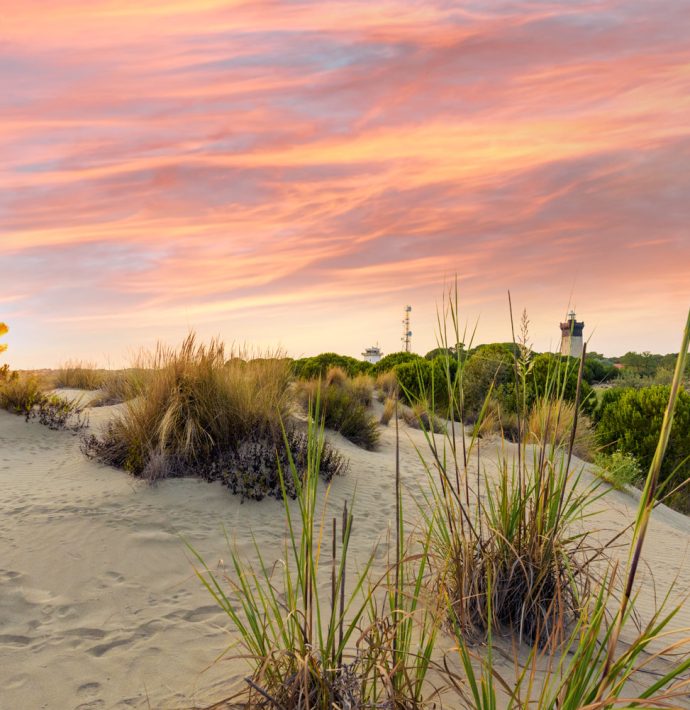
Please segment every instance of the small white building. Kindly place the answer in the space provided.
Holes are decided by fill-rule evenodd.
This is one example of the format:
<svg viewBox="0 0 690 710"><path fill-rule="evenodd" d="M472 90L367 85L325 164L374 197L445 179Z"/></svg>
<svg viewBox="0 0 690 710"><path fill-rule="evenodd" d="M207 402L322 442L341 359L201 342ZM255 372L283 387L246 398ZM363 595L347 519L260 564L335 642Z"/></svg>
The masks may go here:
<svg viewBox="0 0 690 710"><path fill-rule="evenodd" d="M373 346L366 348L362 355L363 359L368 362L374 364L380 361L383 355L381 349L377 346Z"/></svg>

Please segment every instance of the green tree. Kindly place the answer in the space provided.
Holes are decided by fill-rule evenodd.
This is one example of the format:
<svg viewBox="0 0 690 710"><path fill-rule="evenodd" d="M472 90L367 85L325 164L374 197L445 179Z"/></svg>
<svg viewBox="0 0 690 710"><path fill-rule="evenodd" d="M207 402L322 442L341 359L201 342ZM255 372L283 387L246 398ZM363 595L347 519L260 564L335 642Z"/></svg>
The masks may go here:
<svg viewBox="0 0 690 710"><path fill-rule="evenodd" d="M292 364L292 371L295 376L304 379L313 379L325 376L328 370L333 367L340 367L351 377L368 372L372 369L371 363L351 357L340 355L336 353L328 352L311 357L294 360Z"/></svg>
<svg viewBox="0 0 690 710"><path fill-rule="evenodd" d="M393 370L398 364L413 362L424 359L419 355L414 353L402 352L390 353L384 357L377 363L373 367L372 374L376 375Z"/></svg>

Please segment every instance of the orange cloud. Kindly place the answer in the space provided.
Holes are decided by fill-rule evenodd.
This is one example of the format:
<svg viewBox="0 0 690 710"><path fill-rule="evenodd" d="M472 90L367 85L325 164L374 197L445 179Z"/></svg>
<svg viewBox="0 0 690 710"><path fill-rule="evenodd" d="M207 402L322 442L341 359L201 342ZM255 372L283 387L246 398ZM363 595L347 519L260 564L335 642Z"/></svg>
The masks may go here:
<svg viewBox="0 0 690 710"><path fill-rule="evenodd" d="M162 2L29 0L7 7L3 17L0 73L8 89L0 99L0 268L4 278L0 318L13 326L13 355L20 364L49 364L75 353L55 342L71 342L94 358L156 335L175 338L189 325L261 342L279 340L294 353L330 348L357 354L366 340L396 349L400 305L413 301L419 320L433 324L435 299L455 272L460 275L464 300L487 328L485 339L505 339L504 294L508 287L531 309L545 347L571 294L587 322L598 321L596 350L671 349L688 299L690 240L687 235L690 143L690 54L684 34L690 8L679 0L661 0L652 15L643 3L471 3L343 2ZM433 345L432 324L414 327L420 349ZM653 332L654 342L633 342Z"/></svg>

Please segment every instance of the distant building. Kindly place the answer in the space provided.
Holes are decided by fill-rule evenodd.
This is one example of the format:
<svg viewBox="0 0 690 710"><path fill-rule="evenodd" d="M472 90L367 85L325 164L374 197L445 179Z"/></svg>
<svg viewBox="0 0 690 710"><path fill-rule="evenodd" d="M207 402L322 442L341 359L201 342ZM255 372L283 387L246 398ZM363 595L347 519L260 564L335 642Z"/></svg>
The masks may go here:
<svg viewBox="0 0 690 710"><path fill-rule="evenodd" d="M575 312L571 310L568 316L568 321L559 323L562 334L560 351L561 355L581 358L583 351L583 334L584 322L577 321Z"/></svg>
<svg viewBox="0 0 690 710"><path fill-rule="evenodd" d="M377 346L373 346L365 349L362 355L363 359L368 362L374 364L380 361L382 357L382 353L381 349Z"/></svg>

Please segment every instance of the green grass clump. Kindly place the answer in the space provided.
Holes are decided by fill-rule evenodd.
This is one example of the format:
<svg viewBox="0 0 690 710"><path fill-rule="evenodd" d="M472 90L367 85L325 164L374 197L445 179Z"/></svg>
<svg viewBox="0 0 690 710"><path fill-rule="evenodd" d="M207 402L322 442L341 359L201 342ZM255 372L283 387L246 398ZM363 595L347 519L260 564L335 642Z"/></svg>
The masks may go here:
<svg viewBox="0 0 690 710"><path fill-rule="evenodd" d="M306 412L317 397L320 401L326 427L338 432L354 444L369 450L375 449L380 438L378 423L369 410L373 395L373 382L368 378L351 380L342 376L342 372L330 370L328 381L315 380L297 382L296 387L297 398Z"/></svg>
<svg viewBox="0 0 690 710"><path fill-rule="evenodd" d="M604 492L583 484L580 467L571 467L582 396L582 361L577 376L574 414L565 448L546 444L543 436L528 457L529 395L525 388L530 360L519 341L514 366L518 411L517 446L511 457L501 455L497 479L482 478L479 462L479 442L473 438L460 446L448 431L440 439L427 432L431 456L427 467L436 482L421 509L432 533L433 558L439 586L448 598L449 621L455 632L460 671L448 672L447 678L460 697L463 707L479 710L534 708L538 710L629 707L675 707L675 699L687 698L690 667L690 638L676 638L650 656L650 643L662 643L669 623L680 609L661 606L644 626L633 622L636 576L652 510L658 502L663 462L671 437L690 337L690 314L681 350L636 518L627 526L634 531L625 574L614 564L600 576L593 573L592 561L602 558L607 546L593 545L580 524L592 502ZM565 382L558 367L546 381L546 421L557 421L565 400ZM497 669L495 647L498 634L512 638L515 677L503 677ZM664 670L657 675L647 673L651 658L664 660ZM468 461L477 460L478 472L471 478ZM622 629L633 625L623 644L619 644ZM483 641L482 654L472 648L473 639ZM486 412L490 391L481 410ZM618 608L613 620L609 610Z"/></svg>
<svg viewBox="0 0 690 710"><path fill-rule="evenodd" d="M290 466L280 472L287 531L280 564L274 565L257 543L253 564L242 558L230 543L231 571L221 580L193 548L189 548L198 564L198 577L240 633L242 649L238 654L249 663L250 673L245 679L246 685L222 706L300 710L334 710L338 708L427 708L425 695L434 695L426 681L438 629L438 615L420 602L424 598L429 538L422 541L417 555L408 554L400 494L399 466L394 483L398 502L392 564L384 575L373 581L370 574L376 549L364 560L351 560L351 535L357 519L348 507L334 515L319 503L320 456L324 448L324 431L318 398L310 411L305 472L301 473L290 456ZM289 503L287 481L291 479L297 493L297 512Z"/></svg>
<svg viewBox="0 0 690 710"><path fill-rule="evenodd" d="M123 468L137 476L152 480L173 476L193 475L226 483L234 492L258 500L267 495L281 496L276 466L276 454L284 449L281 422L289 422L290 396L288 385L290 379L289 364L281 357L268 357L246 361L239 357L228 357L223 344L214 339L209 345L198 344L192 333L178 350L160 346L135 373L146 375L139 378L139 395L125 403L124 409L115 416L100 435L92 435L85 439L82 447L85 454L108 464ZM321 474L327 478L344 470L345 464L334 451L323 457L325 467ZM292 443L299 449L299 433L291 430Z"/></svg>

